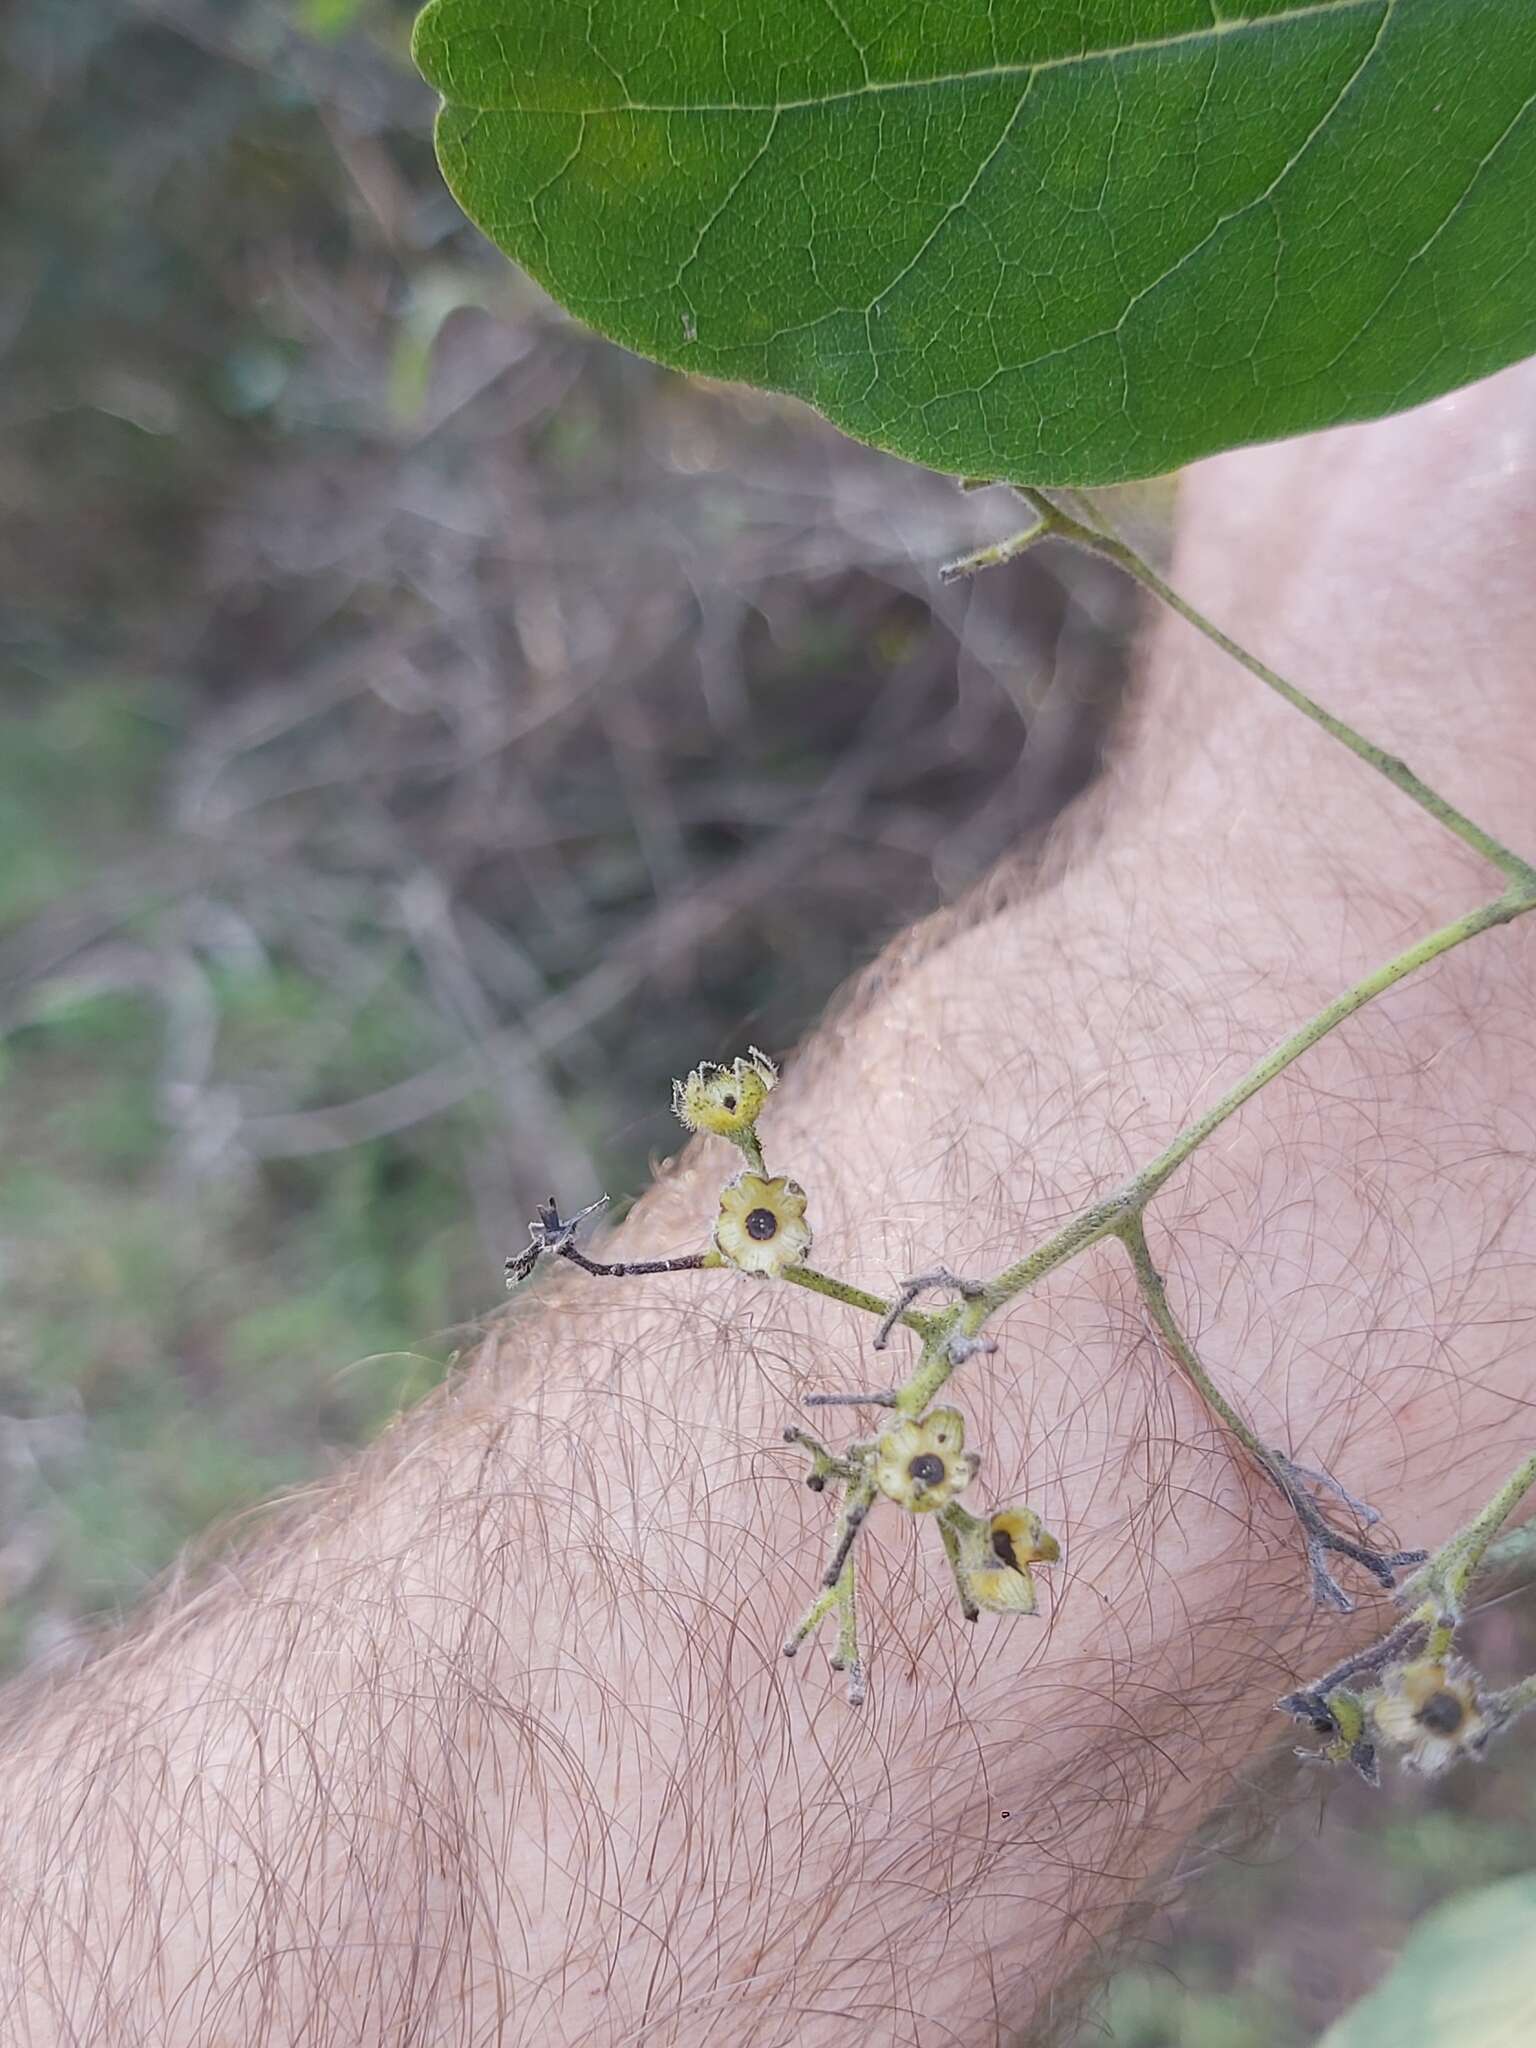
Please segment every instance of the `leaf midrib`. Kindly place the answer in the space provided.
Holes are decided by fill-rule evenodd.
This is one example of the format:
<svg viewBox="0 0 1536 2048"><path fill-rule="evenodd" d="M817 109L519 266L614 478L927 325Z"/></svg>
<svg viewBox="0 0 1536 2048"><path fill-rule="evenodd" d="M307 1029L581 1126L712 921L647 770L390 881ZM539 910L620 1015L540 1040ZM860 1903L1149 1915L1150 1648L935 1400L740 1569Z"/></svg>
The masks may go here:
<svg viewBox="0 0 1536 2048"><path fill-rule="evenodd" d="M1121 45L1071 52L1030 62L988 66L913 79L871 80L842 91L792 100L664 103L627 99L596 106L520 107L468 98L458 89L442 88L455 106L477 113L505 112L525 117L592 119L619 115L778 114L838 105L877 95L913 92L1013 78L1029 81L1044 73L1225 40L1238 35L1262 33L1300 21L1314 21L1322 17L1380 11L1384 21L1394 11L1396 0L1317 0L1268 15L1221 19L1207 27Z"/></svg>

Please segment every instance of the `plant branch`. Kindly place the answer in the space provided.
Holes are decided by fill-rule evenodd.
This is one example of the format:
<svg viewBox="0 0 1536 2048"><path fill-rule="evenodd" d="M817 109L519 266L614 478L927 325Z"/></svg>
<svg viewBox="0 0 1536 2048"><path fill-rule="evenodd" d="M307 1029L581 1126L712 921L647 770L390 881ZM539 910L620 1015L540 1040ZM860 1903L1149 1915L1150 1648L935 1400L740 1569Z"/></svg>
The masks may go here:
<svg viewBox="0 0 1536 2048"><path fill-rule="evenodd" d="M1534 874L1528 887L1514 888L1430 933L1350 987L1272 1049L1238 1083L1174 1139L1164 1152L1137 1173L1126 1192L1140 1207L1222 1123L1295 1060L1368 1003L1438 957L1487 930L1508 923L1536 906L1536 878Z"/></svg>
<svg viewBox="0 0 1536 2048"><path fill-rule="evenodd" d="M1427 1654L1438 1657L1448 1653L1458 1625L1466 1609L1468 1588L1475 1573L1482 1567L1494 1541L1508 1519L1536 1483L1536 1452L1524 1459L1490 1501L1442 1546L1432 1559L1404 1588L1405 1596L1418 1602L1414 1614L1430 1628Z"/></svg>
<svg viewBox="0 0 1536 2048"><path fill-rule="evenodd" d="M947 584L964 579L1014 560L1057 529L1055 515L1041 518L1034 526L943 565L938 572L941 583Z"/></svg>
<svg viewBox="0 0 1536 2048"><path fill-rule="evenodd" d="M897 1321L926 1338L935 1319L932 1315L912 1309L900 1311L899 1305L800 1263L786 1267L780 1276L785 1281L875 1316L882 1321Z"/></svg>
<svg viewBox="0 0 1536 2048"><path fill-rule="evenodd" d="M1451 805L1395 755L1371 741L1252 654L1181 596L1146 560L1118 536L1074 518L1041 491L1023 486L1017 493L1038 515L1040 524L1019 539L1025 545L1039 540L1042 526L1112 562L1255 677L1408 796L1416 804L1526 892L1536 890L1536 869ZM999 543L1000 559L1008 559L1014 543Z"/></svg>
<svg viewBox="0 0 1536 2048"><path fill-rule="evenodd" d="M1129 1253L1141 1293L1166 1348L1207 1405L1272 1479L1269 1451L1250 1426L1229 1403L1207 1372L1194 1346L1173 1313L1161 1275L1152 1258L1139 1213L1127 1217L1115 1230Z"/></svg>
<svg viewBox="0 0 1536 2048"><path fill-rule="evenodd" d="M998 1273L960 1314L960 1328L971 1335L997 1310L1083 1250L1120 1230L1127 1218L1138 1216L1152 1197L1214 1131L1283 1070L1358 1010L1429 962L1479 934L1536 908L1536 879L1527 887L1514 888L1426 936L1354 984L1265 1054L1246 1075L1173 1139L1169 1146L1112 1195L1087 1206L1033 1252Z"/></svg>
<svg viewBox="0 0 1536 2048"><path fill-rule="evenodd" d="M1398 1589L1398 1597L1412 1609L1383 1639L1337 1662L1309 1685L1279 1702L1281 1709L1322 1728L1331 1715L1330 1697L1341 1686L1376 1680L1384 1669L1413 1657L1443 1660L1451 1654L1460 1621L1478 1608L1468 1597L1471 1580L1479 1574L1528 1579L1536 1556L1536 1524L1501 1533L1504 1524L1536 1483L1536 1456L1526 1457L1490 1501L1444 1542L1429 1561ZM1503 1723L1536 1701L1535 1676L1487 1702Z"/></svg>
<svg viewBox="0 0 1536 2048"><path fill-rule="evenodd" d="M1397 1569L1423 1562L1424 1551L1383 1552L1332 1530L1306 1488L1310 1479L1350 1499L1329 1475L1308 1473L1285 1454L1264 1443L1217 1387L1173 1311L1160 1273L1151 1257L1139 1211L1128 1215L1116 1229L1130 1256L1140 1290L1165 1347L1204 1400L1290 1506L1303 1530L1316 1602L1342 1613L1353 1605L1327 1563L1329 1555L1342 1556L1362 1567L1384 1588L1393 1588ZM1374 1511L1362 1510L1373 1521Z"/></svg>
<svg viewBox="0 0 1536 2048"><path fill-rule="evenodd" d="M846 1694L850 1706L862 1706L867 1696L867 1687L858 1640L857 1597L857 1568L855 1558L849 1554L834 1592L839 1614L839 1628L837 1646L829 1660L832 1669L846 1673Z"/></svg>
<svg viewBox="0 0 1536 2048"><path fill-rule="evenodd" d="M1492 1542L1485 1556L1483 1570L1485 1575L1500 1581L1499 1599L1506 1598L1536 1578L1536 1525L1527 1523L1503 1533Z"/></svg>
<svg viewBox="0 0 1536 2048"><path fill-rule="evenodd" d="M1515 1719L1536 1707L1536 1673L1510 1686L1488 1696L1484 1704L1497 1732L1501 1732Z"/></svg>
<svg viewBox="0 0 1536 2048"><path fill-rule="evenodd" d="M700 1270L714 1263L708 1252L659 1259L622 1262L606 1262L593 1260L578 1250L573 1242L559 1246L556 1255L569 1261L588 1274L600 1277L628 1278L638 1276Z"/></svg>

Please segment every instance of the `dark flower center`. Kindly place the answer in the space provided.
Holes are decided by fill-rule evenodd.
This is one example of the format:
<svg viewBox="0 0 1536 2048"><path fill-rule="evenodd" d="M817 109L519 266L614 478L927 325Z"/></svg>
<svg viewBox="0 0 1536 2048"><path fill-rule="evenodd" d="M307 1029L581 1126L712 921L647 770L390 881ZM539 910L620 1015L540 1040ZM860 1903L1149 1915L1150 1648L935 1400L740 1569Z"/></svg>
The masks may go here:
<svg viewBox="0 0 1536 2048"><path fill-rule="evenodd" d="M994 1553L1006 1567L1022 1571L1010 1533L1004 1529L994 1529L991 1534L991 1542Z"/></svg>
<svg viewBox="0 0 1536 2048"><path fill-rule="evenodd" d="M1415 1717L1419 1724L1427 1730L1438 1735L1449 1736L1455 1734L1461 1726L1467 1711L1461 1699L1452 1692L1442 1689L1430 1695L1417 1712Z"/></svg>
<svg viewBox="0 0 1536 2048"><path fill-rule="evenodd" d="M945 1479L945 1468L943 1460L933 1453L923 1453L912 1459L908 1467L909 1477L922 1486L935 1486Z"/></svg>
<svg viewBox="0 0 1536 2048"><path fill-rule="evenodd" d="M758 1241L770 1240L778 1233L779 1219L769 1208L759 1207L749 1212L745 1220L745 1228L750 1237Z"/></svg>
<svg viewBox="0 0 1536 2048"><path fill-rule="evenodd" d="M737 1098L733 1095L727 1094L722 1098L723 1106L727 1112L734 1112L737 1107Z"/></svg>

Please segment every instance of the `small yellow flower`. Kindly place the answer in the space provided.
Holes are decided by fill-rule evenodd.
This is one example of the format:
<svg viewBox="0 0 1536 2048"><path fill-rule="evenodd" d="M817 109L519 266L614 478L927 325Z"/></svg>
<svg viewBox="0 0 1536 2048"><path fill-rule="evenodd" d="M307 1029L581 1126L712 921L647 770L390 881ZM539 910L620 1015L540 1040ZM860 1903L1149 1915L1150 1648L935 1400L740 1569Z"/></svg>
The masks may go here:
<svg viewBox="0 0 1536 2048"><path fill-rule="evenodd" d="M944 1507L968 1486L980 1462L976 1454L964 1452L964 1421L957 1409L936 1409L921 1421L906 1420L881 1436L876 1447L875 1481L881 1493L911 1512L930 1512Z"/></svg>
<svg viewBox="0 0 1536 2048"><path fill-rule="evenodd" d="M1457 1665L1425 1659L1387 1671L1382 1692L1371 1701L1371 1716L1379 1742L1398 1752L1404 1769L1435 1776L1466 1757L1479 1755L1492 1731L1482 1707L1472 1675Z"/></svg>
<svg viewBox="0 0 1536 2048"><path fill-rule="evenodd" d="M991 1612L1035 1613L1037 1604L1036 1591L1030 1565L1055 1562L1061 1557L1059 1543L1045 1529L1039 1515L1027 1508L999 1511L971 1531L961 1533L961 1569L966 1588L977 1606Z"/></svg>
<svg viewBox="0 0 1536 2048"><path fill-rule="evenodd" d="M704 1061L683 1080L673 1082L673 1110L688 1129L708 1132L735 1140L752 1132L767 1096L779 1078L773 1062L754 1048L727 1066Z"/></svg>
<svg viewBox="0 0 1536 2048"><path fill-rule="evenodd" d="M740 1271L758 1276L775 1277L804 1259L812 1244L812 1231L806 1219L806 1192L792 1179L765 1176L749 1171L737 1175L722 1191L713 1244L725 1262Z"/></svg>

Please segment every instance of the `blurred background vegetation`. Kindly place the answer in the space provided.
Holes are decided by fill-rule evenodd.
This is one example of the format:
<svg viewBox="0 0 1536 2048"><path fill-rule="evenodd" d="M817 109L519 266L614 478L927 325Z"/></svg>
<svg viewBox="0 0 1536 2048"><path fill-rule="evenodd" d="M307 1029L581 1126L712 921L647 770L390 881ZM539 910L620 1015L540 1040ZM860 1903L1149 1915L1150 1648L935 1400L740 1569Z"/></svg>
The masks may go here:
<svg viewBox="0 0 1536 2048"><path fill-rule="evenodd" d="M936 563L1000 531L1007 507L885 460L764 397L686 384L575 329L464 224L432 165L429 98L405 57L411 10L392 1L76 0L19 11L0 51L0 173L6 192L0 320L0 1666L66 1658L205 1526L316 1476L434 1382L500 1297L500 1265L541 1196L631 1195L674 1140L667 1077L698 1056L791 1045L847 974L1046 825L1090 775L1123 681L1130 590L1090 559L1029 559L972 587L940 588ZM1300 2043L1376 1976L1416 1912L1470 1883L1525 1867L1536 1793L1531 1744L1444 1788L1330 1795L1343 1824L1308 1840L1316 1803L1248 1860L1206 1844L1210 1878L1147 1927L1148 1966L1123 1971L1095 2023L1134 2048Z"/></svg>

